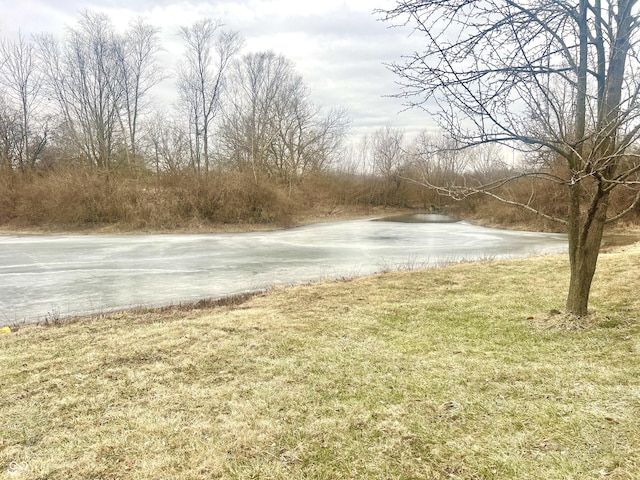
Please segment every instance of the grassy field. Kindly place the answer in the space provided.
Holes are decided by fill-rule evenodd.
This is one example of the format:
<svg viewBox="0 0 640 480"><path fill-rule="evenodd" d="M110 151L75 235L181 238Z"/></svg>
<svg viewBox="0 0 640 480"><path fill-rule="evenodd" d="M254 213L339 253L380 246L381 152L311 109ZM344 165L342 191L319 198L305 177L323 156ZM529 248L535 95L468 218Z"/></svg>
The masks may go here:
<svg viewBox="0 0 640 480"><path fill-rule="evenodd" d="M593 316L579 323L549 312L563 307L569 269L565 256L463 264L430 270L388 273L346 281L275 289L235 307L201 310L124 313L62 325L29 327L0 337L0 478L15 479L514 479L640 479L640 244L602 254L592 297Z"/></svg>

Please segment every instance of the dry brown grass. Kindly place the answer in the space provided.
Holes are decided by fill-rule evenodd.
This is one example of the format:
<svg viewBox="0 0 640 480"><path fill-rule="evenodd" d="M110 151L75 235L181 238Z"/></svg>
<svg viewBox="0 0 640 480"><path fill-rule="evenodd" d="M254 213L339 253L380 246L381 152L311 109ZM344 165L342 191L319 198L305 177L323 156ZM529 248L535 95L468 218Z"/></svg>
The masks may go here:
<svg viewBox="0 0 640 480"><path fill-rule="evenodd" d="M368 216L378 213L406 211L411 207L426 208L431 204L429 191L412 186L411 191L404 187L389 197L381 187L381 181L374 177L334 172L324 172L312 175L293 185L284 184L276 178L256 177L249 173L223 169L203 176L187 172L153 174L149 172L103 172L93 169L66 169L61 167L50 171L0 172L0 232L37 233L60 232L66 233L177 232L203 233L208 232L257 230L286 227L305 223Z"/></svg>
<svg viewBox="0 0 640 480"><path fill-rule="evenodd" d="M231 170L216 172L200 176L188 173L152 175L148 172L134 175L129 172L107 173L88 169L62 170L5 174L0 174L0 227L3 231L110 232L188 231L194 232L283 227L289 226L311 217L318 218L346 211L367 209L363 199L348 192L355 191L355 180L327 174L312 178L302 184L290 186L269 178L256 178L252 175Z"/></svg>
<svg viewBox="0 0 640 480"><path fill-rule="evenodd" d="M438 269L377 275L348 281L276 289L234 307L187 311L123 313L51 327L27 327L0 338L0 477L10 479L158 479L338 478L517 479L640 479L640 402L639 245L603 254L594 287L592 305L598 316L586 329L540 328L552 309L561 309L566 288L567 261L559 256L459 265Z"/></svg>

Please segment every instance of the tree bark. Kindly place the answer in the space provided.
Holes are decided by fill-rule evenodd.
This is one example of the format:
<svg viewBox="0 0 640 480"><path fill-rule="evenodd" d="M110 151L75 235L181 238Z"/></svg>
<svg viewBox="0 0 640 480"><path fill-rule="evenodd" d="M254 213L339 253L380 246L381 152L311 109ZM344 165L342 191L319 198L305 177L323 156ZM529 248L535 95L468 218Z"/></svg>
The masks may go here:
<svg viewBox="0 0 640 480"><path fill-rule="evenodd" d="M588 316L588 304L590 296L590 290L595 272L606 219L609 200L609 193L603 193L591 204L595 206L592 211L588 212L582 222L574 228L570 225L569 236L570 282L565 311L578 317ZM580 189L576 186L570 191L571 201L570 209L575 209L579 204ZM572 215L579 214L574 211Z"/></svg>

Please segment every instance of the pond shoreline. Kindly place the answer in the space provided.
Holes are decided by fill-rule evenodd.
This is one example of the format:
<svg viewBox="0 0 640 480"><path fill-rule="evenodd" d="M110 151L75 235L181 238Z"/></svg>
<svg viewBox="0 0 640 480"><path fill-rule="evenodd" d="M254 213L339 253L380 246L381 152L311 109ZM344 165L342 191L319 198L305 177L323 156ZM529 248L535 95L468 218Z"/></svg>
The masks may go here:
<svg viewBox="0 0 640 480"><path fill-rule="evenodd" d="M359 209L349 208L339 209L298 218L291 225L282 225L274 223L228 223L224 224L216 223L207 224L197 223L181 225L170 229L145 228L133 229L122 226L118 224L92 225L84 227L62 227L50 225L28 226L0 225L0 235L139 235L162 234L205 234L265 232L290 229L309 225L353 220L382 218L386 216L405 215L422 212L422 210L403 208L380 208Z"/></svg>
<svg viewBox="0 0 640 480"><path fill-rule="evenodd" d="M489 229L464 222L414 222L372 221L362 220L327 222L276 231L201 235L66 235L0 236L0 287L6 294L0 301L0 312L5 322L18 323L25 319L28 323L145 306L158 306L187 303L205 298L217 299L272 287L331 278L349 278L382 271L435 266L463 261L526 256L564 251L566 247L566 235Z"/></svg>

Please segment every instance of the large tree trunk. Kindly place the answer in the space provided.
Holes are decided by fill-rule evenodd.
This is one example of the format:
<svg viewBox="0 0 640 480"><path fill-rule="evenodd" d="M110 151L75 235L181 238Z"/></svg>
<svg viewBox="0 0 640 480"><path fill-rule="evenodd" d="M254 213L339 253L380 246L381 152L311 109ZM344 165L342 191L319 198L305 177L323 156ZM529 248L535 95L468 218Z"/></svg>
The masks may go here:
<svg viewBox="0 0 640 480"><path fill-rule="evenodd" d="M573 188L570 193L571 197L569 239L570 277L570 283L566 306L566 312L581 317L588 315L588 304L592 282L595 272L608 209L608 193L602 194L593 200L592 207L584 216L579 213L579 202L577 198L579 194L579 188Z"/></svg>
<svg viewBox="0 0 640 480"><path fill-rule="evenodd" d="M580 210L580 187L579 183L570 188L569 223L569 251L571 270L570 284L566 307L567 312L580 317L588 314L587 308L592 281L594 276L609 203L609 189L605 189L602 184L603 178L614 178L619 159L624 155L624 149L617 144L617 138L620 128L620 106L622 97L626 59L631 46L629 39L634 19L631 13L635 0L618 2L619 12L617 16L618 30L612 51L605 83L599 85L598 120L598 146L596 150L596 159L616 158L616 161L604 162L605 167L593 175L597 189L592 198L588 210L583 214ZM579 110L576 123L580 139L584 138L585 112ZM586 35L586 23L581 23L581 58L584 59L587 42ZM579 78L582 82L578 89L579 100L584 100L586 93L585 73L583 69ZM582 146L579 146L576 157L584 158ZM586 8L583 3L586 0L581 0L581 8ZM572 162L573 172L578 171ZM604 65L604 59L600 58L600 64ZM583 15L582 22L587 20ZM604 66L598 66L601 71ZM613 130L609 125L615 126Z"/></svg>

